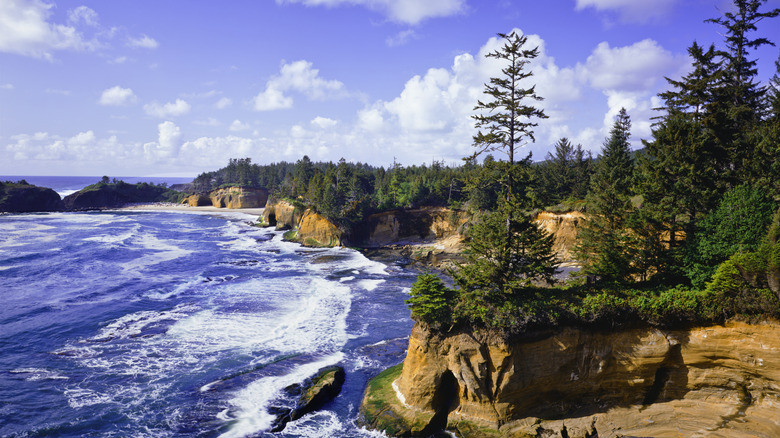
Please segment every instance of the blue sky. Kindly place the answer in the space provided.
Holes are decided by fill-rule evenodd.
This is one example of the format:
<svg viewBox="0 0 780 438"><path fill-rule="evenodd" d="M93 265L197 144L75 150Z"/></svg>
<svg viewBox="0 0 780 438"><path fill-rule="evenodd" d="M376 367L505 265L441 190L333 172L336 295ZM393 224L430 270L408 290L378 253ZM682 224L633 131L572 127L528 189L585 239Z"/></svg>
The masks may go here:
<svg viewBox="0 0 780 438"><path fill-rule="evenodd" d="M262 0L243 1L167 0L0 0L0 175L85 175L192 176L224 166L229 158L250 157L256 163L294 161L306 154L315 161L345 159L389 167L394 159L403 165L429 163L434 159L453 165L472 152L473 108L489 78L497 75L501 65L483 56L497 47L496 33L517 30L529 35L529 44L540 46L541 55L530 65L548 117L536 128L536 142L523 147L540 160L563 135L597 154L617 111L624 106L633 120L633 144L648 138L658 92L666 87L664 76L678 78L690 68L686 50L693 41L722 46L720 27L702 22L730 8L724 0ZM773 75L779 50L768 46L757 52L762 82ZM762 22L758 35L780 43L780 20ZM764 9L780 7L780 0L768 0Z"/></svg>

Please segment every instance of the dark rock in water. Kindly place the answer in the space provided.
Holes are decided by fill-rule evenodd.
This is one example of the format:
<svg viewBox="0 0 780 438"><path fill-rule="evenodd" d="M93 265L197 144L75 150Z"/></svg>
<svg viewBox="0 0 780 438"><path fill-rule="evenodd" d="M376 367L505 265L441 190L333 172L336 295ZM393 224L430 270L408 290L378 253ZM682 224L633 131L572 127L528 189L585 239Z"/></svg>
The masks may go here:
<svg viewBox="0 0 780 438"><path fill-rule="evenodd" d="M269 413L277 416L272 426L270 432L278 432L283 430L289 421L294 421L309 413L316 411L335 398L340 392L345 379L345 372L343 368L338 366L330 366L322 369L313 377L300 384L291 385L285 388L285 393L292 398L296 399L296 404L294 408L275 406L269 408Z"/></svg>
<svg viewBox="0 0 780 438"><path fill-rule="evenodd" d="M49 211L59 211L63 210L63 203L59 195L53 189L30 185L23 181L17 183L5 182L0 182L0 212L11 212L15 213Z"/></svg>

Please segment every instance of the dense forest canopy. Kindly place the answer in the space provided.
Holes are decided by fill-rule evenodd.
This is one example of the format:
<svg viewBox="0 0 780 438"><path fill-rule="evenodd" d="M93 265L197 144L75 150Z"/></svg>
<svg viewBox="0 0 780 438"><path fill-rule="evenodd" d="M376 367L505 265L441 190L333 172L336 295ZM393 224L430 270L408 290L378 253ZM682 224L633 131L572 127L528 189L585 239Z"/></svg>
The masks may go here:
<svg viewBox="0 0 780 438"><path fill-rule="evenodd" d="M713 321L737 315L780 315L780 215L776 213L780 199L780 57L770 83L761 85L751 51L774 42L753 36L759 23L771 26L780 9L762 11L765 0L734 0L733 11L708 21L723 34L723 43L704 46L694 41L690 47L691 71L682 78L667 78L669 90L659 95L662 102L651 135L641 151L630 151L631 120L628 111L621 109L597 159L562 137L541 163L520 155L524 142L534 141L533 128L544 113L534 105L543 98L535 93L528 61L538 53L521 34L502 35L505 45L489 55L507 63L501 74L485 85L485 100L476 102L474 146L477 152L455 167L437 163L406 166L396 163L389 169L358 163L313 162L306 156L294 163L254 164L248 159L232 159L226 168L200 175L193 183L196 190L205 191L225 185L261 186L271 189L274 195L314 208L348 231L374 211L432 205L467 209L475 213L467 241L466 263L448 274L455 280L454 290L429 275L421 276L409 302L414 318L436 327L465 324L517 332L537 325L622 319L652 322ZM531 212L544 208L586 210L588 219L579 232L577 256L582 265L582 283L555 288L538 288L539 282L550 280L557 263L551 255L549 237L532 225Z"/></svg>

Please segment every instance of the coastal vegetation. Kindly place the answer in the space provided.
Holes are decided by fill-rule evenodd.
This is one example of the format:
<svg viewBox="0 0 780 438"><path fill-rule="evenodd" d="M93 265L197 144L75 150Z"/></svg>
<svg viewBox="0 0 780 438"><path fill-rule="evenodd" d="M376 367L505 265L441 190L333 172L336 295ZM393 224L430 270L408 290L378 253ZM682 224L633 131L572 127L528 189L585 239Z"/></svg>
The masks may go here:
<svg viewBox="0 0 780 438"><path fill-rule="evenodd" d="M63 205L59 195L51 189L32 185L23 179L15 182L11 181L0 181L0 212L22 212L45 211L57 211L63 209Z"/></svg>
<svg viewBox="0 0 780 438"><path fill-rule="evenodd" d="M664 325L707 324L731 318L780 317L780 262L777 238L780 191L780 60L769 84L759 84L753 50L773 42L752 36L759 22L776 17L780 10L762 11L763 0L735 0L733 11L710 20L724 35L723 45L704 47L695 42L690 46L691 72L681 78L668 78L669 90L659 95L661 102L650 139L643 139L644 149L631 151L631 120L627 109L620 110L597 158L562 137L541 163L521 154L523 144L535 141L534 128L545 115L535 104L542 99L535 91L529 66L537 52L522 34L500 35L505 45L487 56L506 62L501 74L485 85L485 99L475 105L475 153L456 166L438 162L407 166L396 163L388 169L357 163L312 162L307 156L294 163L252 164L250 159L232 159L226 168L198 175L192 187L202 192L229 185L267 188L274 197L323 215L349 235L372 213L430 205L467 210L473 218L466 231L465 263L447 272L446 281L436 280L434 274L421 274L409 301L413 319L441 331L483 328L509 336L532 329L568 325ZM562 211L577 209L587 214L580 228L575 256L582 266L578 278L563 285L552 285L557 265L550 236L533 224L531 215L543 209Z"/></svg>
<svg viewBox="0 0 780 438"><path fill-rule="evenodd" d="M588 218L579 233L576 257L582 265L580 282L552 288L538 286L555 268L548 238L536 228L517 226L541 198L532 189L544 174L528 164L530 159L514 161L515 145L526 137L533 141L533 118L545 117L542 111L521 103L540 99L531 88L520 88L521 79L530 79L531 73L523 70L535 50L524 47L526 41L519 35L500 35L506 42L502 50L486 55L506 60L502 75L485 86L485 95L492 99L489 104L478 102L475 111L489 110L489 117L479 112L474 116L477 129L488 125L490 129L473 137L478 153L496 150L505 152L509 160L483 166L494 175L500 189L495 208L472 227L468 243L468 262L451 272L454 289L421 275L414 296L408 301L414 318L438 331L483 328L508 337L530 330L560 326L646 324L672 326L720 322L729 318L780 317L780 295L777 232L779 213L772 218L780 199L778 166L780 162L780 80L777 73L768 86L760 86L756 80L756 61L749 58L749 51L772 42L749 36L761 20L778 16L780 9L760 12L763 1L736 0L735 11L709 21L719 26L725 35L725 50L703 49L696 43L691 46L692 72L680 80L668 79L671 89L660 96L665 103L643 152L630 154L630 116L622 108L596 162L584 164L584 156L562 139L556 147L556 156L574 156L572 170L592 172L584 202ZM573 195L583 176L572 180L560 179L557 187L566 187ZM553 159L546 166L563 167ZM426 296L448 299L425 300Z"/></svg>
<svg viewBox="0 0 780 438"><path fill-rule="evenodd" d="M116 207L132 203L173 202L178 203L183 199L184 194L171 189L165 184L156 184L143 182L134 184L130 184L123 181L104 176L100 182L90 185L75 193L67 196L63 200L66 210L79 210L112 207Z"/></svg>

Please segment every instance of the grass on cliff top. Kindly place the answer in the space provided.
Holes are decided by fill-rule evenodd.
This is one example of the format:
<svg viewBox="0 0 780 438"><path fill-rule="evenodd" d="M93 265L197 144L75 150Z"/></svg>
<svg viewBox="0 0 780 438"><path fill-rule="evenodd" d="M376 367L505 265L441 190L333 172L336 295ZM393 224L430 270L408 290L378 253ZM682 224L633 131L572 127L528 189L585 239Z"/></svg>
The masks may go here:
<svg viewBox="0 0 780 438"><path fill-rule="evenodd" d="M403 433L421 431L430 421L432 414L413 411L404 407L398 399L392 383L400 377L403 365L399 364L384 371L368 382L363 402L361 406L361 413L366 425L384 432L390 436L398 436Z"/></svg>

